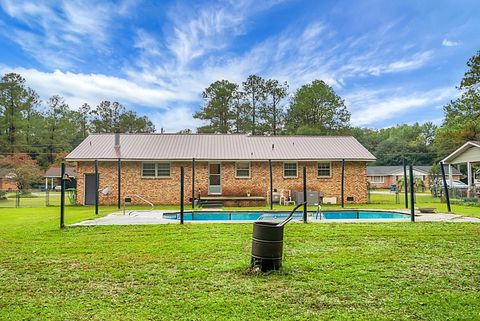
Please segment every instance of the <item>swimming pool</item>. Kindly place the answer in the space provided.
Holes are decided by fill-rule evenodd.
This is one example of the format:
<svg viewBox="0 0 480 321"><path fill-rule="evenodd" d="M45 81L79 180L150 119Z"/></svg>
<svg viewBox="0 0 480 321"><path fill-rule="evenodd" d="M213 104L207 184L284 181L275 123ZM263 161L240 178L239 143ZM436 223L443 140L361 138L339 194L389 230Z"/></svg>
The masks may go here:
<svg viewBox="0 0 480 321"><path fill-rule="evenodd" d="M267 220L282 220L286 218L290 212L278 212L242 211L234 212L236 211L215 212L202 211L198 212L184 212L184 221L244 221ZM321 216L319 218L316 212L308 212L309 216L309 220L316 220L320 219L324 220L349 219L408 219L409 215L393 212L373 211L342 210L344 211L322 211ZM180 213L164 213L162 217L166 219L179 220L180 218ZM299 211L294 213L293 218L294 221L301 221L304 213Z"/></svg>

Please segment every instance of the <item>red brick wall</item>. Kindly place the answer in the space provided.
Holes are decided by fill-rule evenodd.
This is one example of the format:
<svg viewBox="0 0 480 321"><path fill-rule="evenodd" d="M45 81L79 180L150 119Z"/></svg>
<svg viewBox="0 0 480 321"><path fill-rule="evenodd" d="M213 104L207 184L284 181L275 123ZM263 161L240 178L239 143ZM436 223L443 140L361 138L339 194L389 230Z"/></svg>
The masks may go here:
<svg viewBox="0 0 480 321"><path fill-rule="evenodd" d="M122 166L122 196L133 194L139 194L155 204L179 204L179 187L180 165L185 167L185 202L191 197L191 162L171 162L171 176L167 178L141 178L141 162L123 161ZM339 203L341 195L341 162L332 162L332 178L317 178L317 162L298 162L298 178L283 178L283 162L273 162L273 189L298 190L303 189L302 176L303 166L307 165L307 189L324 193L325 197L336 197ZM266 197L269 189L269 162L251 162L251 173L250 178L235 178L235 162L224 161L222 165L222 196L245 196L249 190L252 196L261 196ZM348 196L354 196L354 203L365 203L367 199L366 162L345 162L345 201ZM100 184L100 190L109 185L111 192L107 198L100 195L100 203L105 204L117 204L117 162L99 162ZM204 197L208 192L208 162L197 161L195 168L195 196L197 197L199 190ZM84 204L84 173L94 173L93 162L78 162L77 167L77 203Z"/></svg>

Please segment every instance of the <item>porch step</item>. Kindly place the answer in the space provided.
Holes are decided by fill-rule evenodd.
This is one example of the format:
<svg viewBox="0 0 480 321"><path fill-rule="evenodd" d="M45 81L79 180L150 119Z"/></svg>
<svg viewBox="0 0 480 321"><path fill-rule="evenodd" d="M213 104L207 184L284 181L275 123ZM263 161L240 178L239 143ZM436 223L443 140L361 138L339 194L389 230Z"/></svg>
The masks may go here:
<svg viewBox="0 0 480 321"><path fill-rule="evenodd" d="M201 200L200 203L203 208L216 208L223 207L224 205L222 201L212 200Z"/></svg>

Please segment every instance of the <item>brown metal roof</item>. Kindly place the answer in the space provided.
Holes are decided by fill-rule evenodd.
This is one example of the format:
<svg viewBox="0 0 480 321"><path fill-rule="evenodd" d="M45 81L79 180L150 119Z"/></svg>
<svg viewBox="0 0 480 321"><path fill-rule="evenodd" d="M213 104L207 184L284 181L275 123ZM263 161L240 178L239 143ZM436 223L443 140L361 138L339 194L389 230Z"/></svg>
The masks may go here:
<svg viewBox="0 0 480 321"><path fill-rule="evenodd" d="M200 160L334 160L361 160L372 161L376 158L352 136L260 136L217 134L121 134L120 141L120 155L122 159L139 160L190 160L194 158ZM118 158L114 145L114 134L93 134L88 137L65 158L70 161L81 160L114 160Z"/></svg>
<svg viewBox="0 0 480 321"><path fill-rule="evenodd" d="M61 177L61 168L59 167L50 167L46 172L44 176L45 177ZM66 174L70 177L75 177L76 175L76 171L75 167L66 167L65 170Z"/></svg>

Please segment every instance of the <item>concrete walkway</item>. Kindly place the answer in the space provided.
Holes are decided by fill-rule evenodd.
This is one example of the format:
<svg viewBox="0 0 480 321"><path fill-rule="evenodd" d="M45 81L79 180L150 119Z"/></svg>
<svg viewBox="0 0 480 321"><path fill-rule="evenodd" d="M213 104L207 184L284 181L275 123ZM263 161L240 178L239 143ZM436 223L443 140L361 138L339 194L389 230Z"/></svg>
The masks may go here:
<svg viewBox="0 0 480 321"><path fill-rule="evenodd" d="M123 214L123 212L115 212L106 216L73 224L70 226L85 226L108 225L138 225L161 224L179 224L179 220L169 219L162 218L164 213L175 213L179 211L165 211L155 210L153 211L135 211L130 214ZM440 213L436 213L434 214L416 214L415 217L416 221L421 222L476 222L480 223L480 218L468 217L454 214ZM403 222L407 222L411 221L409 216L404 219L341 219L317 220L311 219L310 222L315 223L331 223L335 222L354 223ZM251 223L253 221L229 220L227 221L184 221L187 223L203 224L208 223ZM407 214L410 213L403 211L397 211Z"/></svg>

